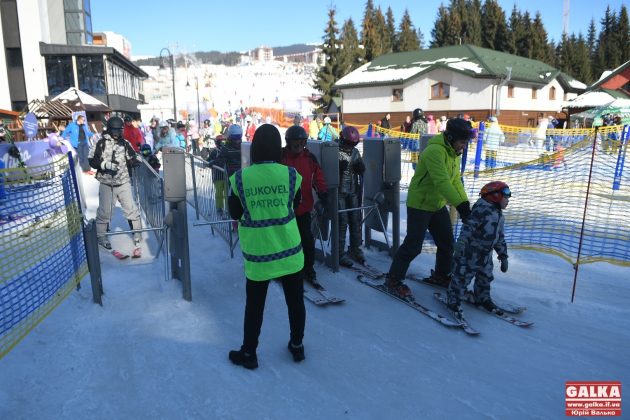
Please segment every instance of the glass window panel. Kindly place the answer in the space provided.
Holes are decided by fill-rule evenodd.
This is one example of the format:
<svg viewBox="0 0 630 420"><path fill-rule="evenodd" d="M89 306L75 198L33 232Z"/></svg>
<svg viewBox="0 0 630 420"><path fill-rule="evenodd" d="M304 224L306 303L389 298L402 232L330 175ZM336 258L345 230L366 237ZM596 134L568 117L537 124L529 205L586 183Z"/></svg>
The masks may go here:
<svg viewBox="0 0 630 420"><path fill-rule="evenodd" d="M101 56L77 56L77 69L79 85L79 89L91 95L106 95L104 68L102 58Z"/></svg>
<svg viewBox="0 0 630 420"><path fill-rule="evenodd" d="M443 95L441 96L448 98L450 95L450 86L451 85L443 83L445 84L442 84Z"/></svg>
<svg viewBox="0 0 630 420"><path fill-rule="evenodd" d="M47 80L49 95L57 95L61 93L74 85L74 81L72 64L72 60L71 56L47 56L45 59Z"/></svg>
<svg viewBox="0 0 630 420"><path fill-rule="evenodd" d="M76 13L72 12L72 13L67 12L65 15L66 31L81 31L85 30L84 20L83 13Z"/></svg>
<svg viewBox="0 0 630 420"><path fill-rule="evenodd" d="M84 8L85 12L91 15L91 5L90 0L84 0Z"/></svg>
<svg viewBox="0 0 630 420"><path fill-rule="evenodd" d="M82 10L83 2L82 0L64 0L63 2L65 11L66 10Z"/></svg>
<svg viewBox="0 0 630 420"><path fill-rule="evenodd" d="M84 34L82 33L75 32L73 33L67 33L67 43L70 45L81 45L83 44Z"/></svg>

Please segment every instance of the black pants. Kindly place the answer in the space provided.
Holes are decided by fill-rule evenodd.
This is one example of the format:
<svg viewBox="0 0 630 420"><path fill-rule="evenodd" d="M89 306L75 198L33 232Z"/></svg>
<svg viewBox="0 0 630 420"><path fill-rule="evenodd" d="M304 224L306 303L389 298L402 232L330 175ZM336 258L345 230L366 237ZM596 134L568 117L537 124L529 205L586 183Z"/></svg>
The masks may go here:
<svg viewBox="0 0 630 420"><path fill-rule="evenodd" d="M360 210L349 212L344 212L339 214L339 250L340 256L344 254L345 251L346 235L347 230L349 229L350 243L350 248L356 247L360 247L361 243L361 219L362 215ZM340 193L338 199L338 206L340 210L355 208L359 207L359 201L357 193Z"/></svg>
<svg viewBox="0 0 630 420"><path fill-rule="evenodd" d="M244 323L244 336L242 349L246 352L255 355L262 325L267 292L270 280L264 281L255 281L247 279L246 286L246 303ZM288 311L290 330L290 338L292 343L298 345L302 343L305 325L305 308L303 298L303 283L301 272L291 274L278 278L282 283L283 288Z"/></svg>
<svg viewBox="0 0 630 420"><path fill-rule="evenodd" d="M451 273L454 247L454 241L450 216L448 210L444 207L435 212L425 211L407 207L407 234L402 245L398 249L393 259L389 272L390 278L397 280L403 280L410 264L415 257L421 253L423 243L427 229L429 230L437 247L435 270L438 275L447 275Z"/></svg>
<svg viewBox="0 0 630 420"><path fill-rule="evenodd" d="M315 240L311 228L311 213L309 212L302 215L296 216L296 220L301 239L301 241L304 257L304 273L313 270L315 249Z"/></svg>

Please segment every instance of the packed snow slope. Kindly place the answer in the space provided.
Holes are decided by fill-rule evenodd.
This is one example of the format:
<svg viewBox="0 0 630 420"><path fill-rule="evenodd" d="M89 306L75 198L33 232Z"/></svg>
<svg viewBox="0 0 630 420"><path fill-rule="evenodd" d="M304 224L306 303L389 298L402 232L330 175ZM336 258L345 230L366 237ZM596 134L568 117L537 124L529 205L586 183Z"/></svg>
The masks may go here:
<svg viewBox="0 0 630 420"><path fill-rule="evenodd" d="M561 259L546 254L511 250L509 272L505 274L496 269L492 295L498 300L526 305L529 309L520 317L536 322L531 328L519 328L468 306L464 308L471 324L482 333L473 338L456 329L449 329L381 293L359 283L353 271L332 272L324 266L317 266L320 281L334 294L347 299L344 304L319 308L307 302L306 361L295 364L286 348L289 333L286 308L280 286L270 285L258 355L260 367L253 372L231 364L226 355L241 344L245 289L241 256L230 259L226 244L206 227L193 227L194 211L189 209L193 302L183 301L179 280L165 280L163 257L152 259L157 249L153 236L145 235L143 259L119 261L104 251L101 255L105 293L103 306L92 304L89 277L83 281L81 290L75 292L0 362L0 419L415 419L563 419L565 381L618 381L630 385L630 269L601 263L580 266L575 304L570 302L574 269ZM433 288L408 282L419 302L446 315L446 311L432 298ZM89 217L94 217L97 205L97 184L92 177L85 182ZM426 275L434 263L434 255L419 255L409 271ZM391 261L385 253L367 250L370 263L385 270ZM131 238L121 235L112 238L114 247L131 252ZM118 208L112 225L121 230L126 224Z"/></svg>

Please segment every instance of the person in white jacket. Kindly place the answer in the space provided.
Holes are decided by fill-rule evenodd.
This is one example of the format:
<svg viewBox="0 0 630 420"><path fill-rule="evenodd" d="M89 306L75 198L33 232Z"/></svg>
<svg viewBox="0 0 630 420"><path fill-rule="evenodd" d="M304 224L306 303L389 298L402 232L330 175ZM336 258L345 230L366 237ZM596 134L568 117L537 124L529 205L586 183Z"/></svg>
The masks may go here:
<svg viewBox="0 0 630 420"><path fill-rule="evenodd" d="M486 129L485 142L485 164L487 169L491 169L496 167L496 160L498 151L501 143L505 142L505 136L498 122L497 116L490 116Z"/></svg>

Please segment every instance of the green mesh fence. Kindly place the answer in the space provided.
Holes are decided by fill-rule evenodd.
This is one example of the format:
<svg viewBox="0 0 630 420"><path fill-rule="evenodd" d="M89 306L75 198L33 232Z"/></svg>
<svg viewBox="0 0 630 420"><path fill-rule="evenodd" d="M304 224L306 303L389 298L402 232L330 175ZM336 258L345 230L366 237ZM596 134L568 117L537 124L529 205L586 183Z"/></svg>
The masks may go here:
<svg viewBox="0 0 630 420"><path fill-rule="evenodd" d="M82 223L77 194L68 157L62 155L48 164L36 167L0 169L0 359L4 356L58 305L62 302L88 272L86 254L82 231Z"/></svg>

